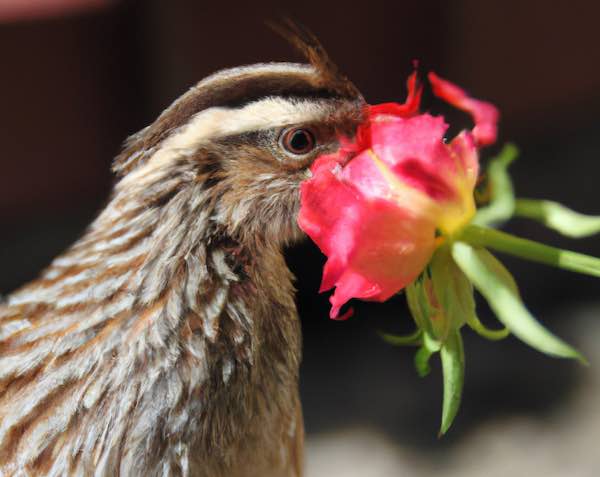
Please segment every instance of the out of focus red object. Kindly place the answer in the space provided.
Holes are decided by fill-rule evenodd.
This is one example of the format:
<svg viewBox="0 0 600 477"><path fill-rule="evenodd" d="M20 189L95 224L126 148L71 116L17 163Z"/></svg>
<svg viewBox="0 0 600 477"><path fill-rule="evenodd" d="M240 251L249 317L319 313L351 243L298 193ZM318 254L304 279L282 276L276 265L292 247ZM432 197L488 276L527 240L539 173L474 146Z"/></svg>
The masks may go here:
<svg viewBox="0 0 600 477"><path fill-rule="evenodd" d="M0 22L8 22L26 19L33 19L58 16L90 10L96 10L107 6L115 2L115 0L0 0Z"/></svg>

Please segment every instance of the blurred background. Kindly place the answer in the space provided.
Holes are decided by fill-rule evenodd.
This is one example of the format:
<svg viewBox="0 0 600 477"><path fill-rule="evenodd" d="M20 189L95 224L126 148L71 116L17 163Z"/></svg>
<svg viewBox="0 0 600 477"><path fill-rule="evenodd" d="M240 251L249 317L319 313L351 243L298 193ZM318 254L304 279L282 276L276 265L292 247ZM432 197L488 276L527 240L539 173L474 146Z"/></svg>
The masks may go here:
<svg viewBox="0 0 600 477"><path fill-rule="evenodd" d="M359 3L306 0L287 4L274 0L241 3L175 0L0 0L0 145L0 293L6 294L31 278L79 236L105 202L112 183L110 164L125 137L151 123L169 103L200 79L217 69L255 62L301 60L289 46L264 26L264 21L287 15L313 29L333 58L372 103L405 98L404 82L414 58L420 59L423 71L431 69L498 105L502 112L501 141L517 142L522 154L512 171L519 195L556 199L582 212L600 214L598 195L600 171L600 3L592 1L377 1ZM440 366L435 362L430 376L420 380L413 368L413 349L392 348L378 339L377 330L409 332L411 325L403 296L384 304L355 303L356 315L347 322L329 321L327 296L317 294L324 259L314 245L307 243L288 251L288 262L298 278L298 305L304 329L305 347L301 383L308 437L307 476L429 476L443 472L449 476L600 476L600 296L598 280L502 257L516 277L528 306L548 327L583 350L593 365L589 368L539 355L511 337L499 343L487 342L466 330L466 381L462 408L448 436L437 440L442 394ZM508 227L514 233L591 254L600 255L600 238L575 241L559 237L531 223L517 221ZM489 312L482 306L481 317L492 325Z"/></svg>

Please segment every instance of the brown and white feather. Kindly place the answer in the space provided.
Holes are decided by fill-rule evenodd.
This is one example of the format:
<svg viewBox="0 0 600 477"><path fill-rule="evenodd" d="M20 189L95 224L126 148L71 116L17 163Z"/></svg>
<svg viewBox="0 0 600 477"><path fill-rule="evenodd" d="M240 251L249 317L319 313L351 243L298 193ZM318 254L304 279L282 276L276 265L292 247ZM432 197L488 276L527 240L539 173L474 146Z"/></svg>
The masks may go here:
<svg viewBox="0 0 600 477"><path fill-rule="evenodd" d="M314 156L298 161L287 161L267 140L278 128L291 124L311 124L323 131L323 137L333 140L334 132L352 129L360 117L362 100L328 81L312 66L288 64L265 64L219 72L198 84L166 110L153 124L131 138L113 166L119 178L109 203L79 241L51 263L38 279L10 295L0 307L0 475L197 476L301 476L303 428L298 389L298 370L301 354L300 328L293 297L293 278L284 261L281 247L301 236L294 220L299 206L298 189ZM256 131L259 139L247 141Z"/></svg>

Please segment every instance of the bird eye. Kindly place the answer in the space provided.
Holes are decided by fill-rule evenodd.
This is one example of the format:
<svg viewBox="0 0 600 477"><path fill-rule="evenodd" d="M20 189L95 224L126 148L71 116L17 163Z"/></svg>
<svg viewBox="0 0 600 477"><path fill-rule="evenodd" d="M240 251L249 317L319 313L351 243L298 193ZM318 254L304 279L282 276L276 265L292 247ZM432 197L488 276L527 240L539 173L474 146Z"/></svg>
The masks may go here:
<svg viewBox="0 0 600 477"><path fill-rule="evenodd" d="M280 146L287 152L294 155L305 155L314 149L316 145L315 136L311 130L304 128L295 127L284 130L280 137Z"/></svg>

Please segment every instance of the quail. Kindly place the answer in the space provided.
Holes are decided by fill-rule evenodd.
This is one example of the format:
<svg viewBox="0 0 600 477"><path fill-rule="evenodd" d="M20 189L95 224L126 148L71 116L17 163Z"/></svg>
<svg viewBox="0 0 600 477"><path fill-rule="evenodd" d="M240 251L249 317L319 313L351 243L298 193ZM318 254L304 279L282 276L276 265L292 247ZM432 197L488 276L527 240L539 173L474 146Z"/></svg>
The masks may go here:
<svg viewBox="0 0 600 477"><path fill-rule="evenodd" d="M303 423L298 388L302 336L294 300L293 278L284 261L283 247L303 237L296 223L300 183L310 176L310 166L318 156L337 150L343 137L351 137L362 117L365 102L358 91L338 70L312 35L296 30L291 40L304 51L310 64L268 63L229 69L207 77L174 102L152 124L129 138L114 162L115 185L107 205L75 244L53 261L37 279L14 292L0 303L0 476L41 475L264 477L302 476Z"/></svg>

